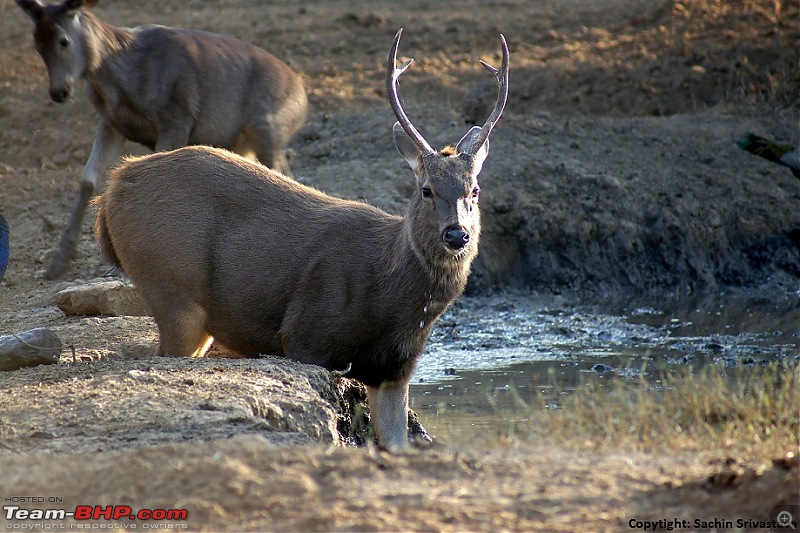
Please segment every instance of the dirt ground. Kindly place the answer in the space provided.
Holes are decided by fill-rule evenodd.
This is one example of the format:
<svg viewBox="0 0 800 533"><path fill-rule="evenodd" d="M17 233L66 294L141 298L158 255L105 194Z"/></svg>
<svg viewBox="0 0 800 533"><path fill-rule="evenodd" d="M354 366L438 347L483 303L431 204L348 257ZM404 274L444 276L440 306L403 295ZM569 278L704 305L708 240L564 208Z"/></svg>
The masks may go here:
<svg viewBox="0 0 800 533"><path fill-rule="evenodd" d="M385 57L395 31L405 27L399 55L416 59L403 78L402 94L413 121L434 146L456 142L473 121L483 122L487 75L477 60L500 64L499 32L508 38L512 64L509 102L481 176L484 232L469 291L486 293L510 288L604 299L620 293L662 295L748 289L779 299L796 298L800 287L800 182L787 170L740 151L734 141L749 130L787 144L800 144L799 10L797 1L510 0L449 2L310 2L103 0L95 12L118 26L152 23L205 29L250 40L285 60L305 80L311 103L310 119L290 147L291 164L296 178L332 194L366 200L393 213L402 213L413 176L391 142L392 115L384 89ZM329 374L289 362L222 360L181 362L146 357L157 336L147 317L64 317L51 303L56 292L75 281L94 278L107 270L86 223L79 258L61 281L42 280L44 252L56 245L76 193L79 174L90 149L97 118L82 90L65 105L49 101L45 69L32 47L29 21L11 0L0 0L0 206L11 227L11 262L0 290L0 335L46 325L58 333L66 345L61 364L0 374L0 496L62 498L67 509L82 504L189 510L188 528L211 530L630 530L630 519L767 519L776 504L797 504L798 470L773 465L766 456L729 457L726 449L643 453L552 446L546 438L436 443L404 456L336 446L335 399Z"/></svg>

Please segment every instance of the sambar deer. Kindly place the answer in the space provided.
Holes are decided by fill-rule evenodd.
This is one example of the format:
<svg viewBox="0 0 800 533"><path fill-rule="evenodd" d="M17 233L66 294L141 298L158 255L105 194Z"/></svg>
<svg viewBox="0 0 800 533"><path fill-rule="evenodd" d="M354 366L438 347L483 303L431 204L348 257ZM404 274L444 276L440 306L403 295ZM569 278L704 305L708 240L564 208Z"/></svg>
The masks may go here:
<svg viewBox="0 0 800 533"><path fill-rule="evenodd" d="M508 93L509 51L501 34L503 57L500 70L481 62L495 77L500 91L493 111L482 127L472 127L456 145L435 152L410 122L398 93L398 79L412 61L397 68L395 61L402 29L396 35L389 54L387 78L389 100L398 120L392 128L396 145L416 176L416 186L405 217L393 216L368 204L332 197L226 151L205 147L189 147L127 160L111 173L106 192L99 200L95 231L104 256L132 279L155 318L160 338L156 354L175 356L202 356L213 340L242 355L276 354L338 371L350 367L347 375L366 384L375 431L381 445L392 450L407 446L408 383L436 320L463 291L478 248L480 229L478 175L488 154L490 133L504 109Z"/></svg>
<svg viewBox="0 0 800 533"><path fill-rule="evenodd" d="M157 151L164 151L195 144L204 144L225 148L246 156L254 156L262 163L282 173L291 175L285 151L290 140L305 122L307 115L307 97L302 81L285 63L258 47L234 38L202 31L147 25L130 29L111 26L88 11L98 0L64 0L47 6L39 0L15 0L34 22L34 43L47 68L51 100L62 103L72 94L76 79L85 79L91 101L101 117L91 152L83 172L78 196L58 247L51 255L44 278L54 279L62 275L75 255L87 206L99 178L107 167L117 162L127 139Z"/></svg>

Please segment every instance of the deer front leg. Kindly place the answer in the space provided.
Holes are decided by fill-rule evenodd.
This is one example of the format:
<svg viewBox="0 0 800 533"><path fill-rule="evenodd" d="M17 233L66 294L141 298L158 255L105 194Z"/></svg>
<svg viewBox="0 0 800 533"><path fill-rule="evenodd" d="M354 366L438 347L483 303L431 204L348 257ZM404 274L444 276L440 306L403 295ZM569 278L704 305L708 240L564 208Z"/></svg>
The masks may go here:
<svg viewBox="0 0 800 533"><path fill-rule="evenodd" d="M371 418L379 443L388 450L392 452L400 451L408 446L408 381L401 382L385 382L379 387L367 386L368 402L371 414Z"/></svg>
<svg viewBox="0 0 800 533"><path fill-rule="evenodd" d="M173 114L167 117L163 117L163 121L159 125L159 134L155 144L154 150L158 152L174 150L189 145L189 140L194 121L192 118L183 114L179 114L177 110L173 110Z"/></svg>
<svg viewBox="0 0 800 533"><path fill-rule="evenodd" d="M61 237L58 248L53 251L44 275L45 279L56 279L64 273L77 252L77 245L80 238L83 222L88 204L94 192L98 178L108 166L117 160L121 153L125 140L124 136L103 120L98 126L90 156L84 168L77 198L66 227Z"/></svg>

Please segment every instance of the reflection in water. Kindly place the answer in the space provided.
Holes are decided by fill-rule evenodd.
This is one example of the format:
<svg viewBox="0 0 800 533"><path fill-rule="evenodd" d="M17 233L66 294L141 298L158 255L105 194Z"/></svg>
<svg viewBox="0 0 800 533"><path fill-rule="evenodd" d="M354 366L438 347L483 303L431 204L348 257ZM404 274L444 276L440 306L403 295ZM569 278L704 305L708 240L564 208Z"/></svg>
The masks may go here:
<svg viewBox="0 0 800 533"><path fill-rule="evenodd" d="M438 323L412 380L411 405L433 437L447 435L461 439L494 432L504 433L513 427L525 428L526 408L537 394L564 395L579 384L582 376L596 376L601 379L617 376L634 378L641 375L655 381L664 369L676 365L702 366L716 364L726 368L746 367L778 360L800 363L800 304L797 300L778 303L761 299L713 299L643 304L639 302L617 303L600 308L571 306L551 300L504 296L483 298L461 298ZM550 406L554 408L561 403L555 396Z"/></svg>

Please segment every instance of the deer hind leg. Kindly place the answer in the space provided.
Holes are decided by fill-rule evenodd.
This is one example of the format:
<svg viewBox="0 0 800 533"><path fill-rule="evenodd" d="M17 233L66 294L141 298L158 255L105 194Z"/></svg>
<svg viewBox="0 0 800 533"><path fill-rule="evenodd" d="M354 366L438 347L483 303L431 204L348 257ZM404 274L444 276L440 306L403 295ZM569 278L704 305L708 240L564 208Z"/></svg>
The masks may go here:
<svg viewBox="0 0 800 533"><path fill-rule="evenodd" d="M255 155L260 162L266 166L289 177L293 177L286 154L287 144L288 140L285 136L280 125L270 124L264 124L253 127L251 134L251 144Z"/></svg>
<svg viewBox="0 0 800 533"><path fill-rule="evenodd" d="M379 443L390 451L398 451L408 447L408 382L385 382L379 387L368 386L367 389L371 418Z"/></svg>
<svg viewBox="0 0 800 533"><path fill-rule="evenodd" d="M58 248L52 252L44 275L45 279L56 279L64 273L77 253L77 246L80 236L88 204L94 192L98 180L105 170L120 157L125 140L124 136L102 120L98 126L90 156L84 168L78 195L66 227L61 237Z"/></svg>
<svg viewBox="0 0 800 533"><path fill-rule="evenodd" d="M161 301L159 307L162 311L153 313L159 332L159 344L155 356L177 356L202 357L209 348L214 339L206 329L207 315L205 311L199 304L182 302L178 303Z"/></svg>

